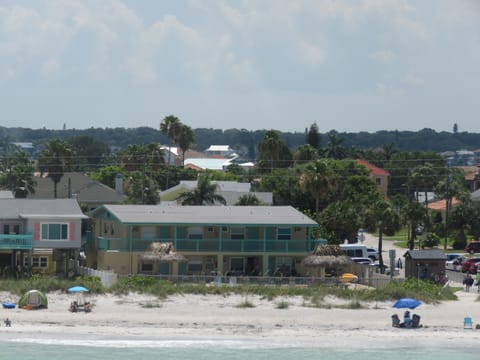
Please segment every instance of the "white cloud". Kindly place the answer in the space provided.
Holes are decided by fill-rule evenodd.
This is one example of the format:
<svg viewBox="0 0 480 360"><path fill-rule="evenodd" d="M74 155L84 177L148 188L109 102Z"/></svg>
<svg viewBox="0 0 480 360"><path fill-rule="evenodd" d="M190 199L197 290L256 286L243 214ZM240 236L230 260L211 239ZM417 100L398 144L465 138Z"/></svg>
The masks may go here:
<svg viewBox="0 0 480 360"><path fill-rule="evenodd" d="M393 51L389 50L380 50L371 54L370 57L375 60L383 64L390 63L395 59L395 55Z"/></svg>
<svg viewBox="0 0 480 360"><path fill-rule="evenodd" d="M325 53L323 49L308 42L304 40L300 40L298 47L304 64L314 67L321 65L325 60Z"/></svg>

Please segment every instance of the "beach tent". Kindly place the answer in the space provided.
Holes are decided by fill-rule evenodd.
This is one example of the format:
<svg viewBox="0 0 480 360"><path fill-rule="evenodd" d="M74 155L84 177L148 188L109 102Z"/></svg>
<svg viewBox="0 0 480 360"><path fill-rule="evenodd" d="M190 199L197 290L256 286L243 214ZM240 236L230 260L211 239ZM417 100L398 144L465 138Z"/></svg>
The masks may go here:
<svg viewBox="0 0 480 360"><path fill-rule="evenodd" d="M31 290L27 292L19 299L18 306L19 308L28 309L40 309L47 308L48 306L47 298L46 297L41 291L37 290Z"/></svg>

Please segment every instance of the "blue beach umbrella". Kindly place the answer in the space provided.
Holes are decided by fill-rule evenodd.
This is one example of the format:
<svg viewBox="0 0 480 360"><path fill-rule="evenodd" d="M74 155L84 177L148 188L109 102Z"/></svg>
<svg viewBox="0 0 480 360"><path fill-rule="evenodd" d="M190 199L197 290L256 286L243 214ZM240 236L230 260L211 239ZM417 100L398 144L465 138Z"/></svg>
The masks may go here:
<svg viewBox="0 0 480 360"><path fill-rule="evenodd" d="M397 309L403 308L414 309L422 304L419 300L412 298L403 298L398 300L393 304L394 309L395 308L399 308Z"/></svg>
<svg viewBox="0 0 480 360"><path fill-rule="evenodd" d="M90 291L86 288L82 286L75 286L70 288L69 287L68 292L75 293L81 293Z"/></svg>

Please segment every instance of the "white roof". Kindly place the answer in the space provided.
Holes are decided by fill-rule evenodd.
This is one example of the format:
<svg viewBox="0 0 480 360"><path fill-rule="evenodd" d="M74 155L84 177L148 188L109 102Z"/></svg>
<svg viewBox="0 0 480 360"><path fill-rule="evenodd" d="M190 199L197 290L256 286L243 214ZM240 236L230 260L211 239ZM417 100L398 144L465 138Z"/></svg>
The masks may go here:
<svg viewBox="0 0 480 360"><path fill-rule="evenodd" d="M231 159L227 159L221 158L222 159L212 158L189 158L184 160L184 166L191 165L192 165L201 169L222 170L231 164Z"/></svg>
<svg viewBox="0 0 480 360"><path fill-rule="evenodd" d="M210 147L204 151L220 151L227 152L232 151L232 150L229 145L210 145Z"/></svg>

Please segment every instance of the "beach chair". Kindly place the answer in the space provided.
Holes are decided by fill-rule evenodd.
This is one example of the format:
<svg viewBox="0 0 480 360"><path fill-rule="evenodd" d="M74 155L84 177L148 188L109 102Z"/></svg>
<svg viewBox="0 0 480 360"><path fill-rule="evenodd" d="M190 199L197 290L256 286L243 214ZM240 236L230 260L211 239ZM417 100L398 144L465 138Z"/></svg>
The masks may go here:
<svg viewBox="0 0 480 360"><path fill-rule="evenodd" d="M471 317L465 317L464 320L464 329L473 329L473 321Z"/></svg>
<svg viewBox="0 0 480 360"><path fill-rule="evenodd" d="M392 327L401 327L400 319L399 318L397 314L395 314L391 316L392 320Z"/></svg>
<svg viewBox="0 0 480 360"><path fill-rule="evenodd" d="M415 314L412 317L412 328L419 328L423 326L421 325L420 322L421 317L419 315Z"/></svg>

